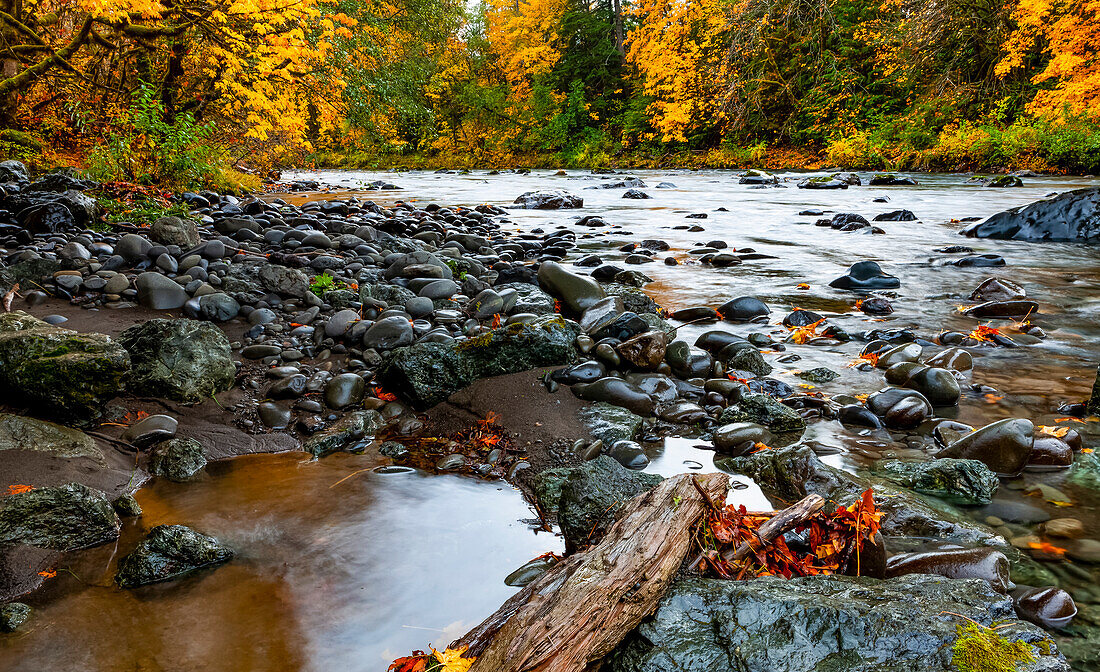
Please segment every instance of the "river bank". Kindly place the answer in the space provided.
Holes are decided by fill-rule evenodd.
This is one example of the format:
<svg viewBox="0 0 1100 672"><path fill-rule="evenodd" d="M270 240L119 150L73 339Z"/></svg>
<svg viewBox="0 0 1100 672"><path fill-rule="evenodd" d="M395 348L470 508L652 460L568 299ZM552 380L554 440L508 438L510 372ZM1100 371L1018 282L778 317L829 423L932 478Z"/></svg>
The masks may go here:
<svg viewBox="0 0 1100 672"><path fill-rule="evenodd" d="M54 540L20 538L6 518L7 594L34 607L29 620L0 644L13 669L67 662L57 643L97 642L85 662L89 670L171 658L165 623L183 618L189 634L206 645L187 657L200 667L223 636L258 638L252 669L318 669L367 657L369 670L430 642L441 648L489 613L509 594L502 578L537 555L582 547L609 512L591 492L564 503L547 470L600 464L621 479L719 469L739 476L731 501L763 509L817 483L833 483L820 493L842 504L857 485L894 487L888 548L894 556L918 550L943 553L950 542L1002 554L1020 586L1062 586L1081 614L1069 629L1046 622L1073 666L1087 670L1093 626L1094 496L1085 478L1094 423L1059 407L1089 398L1097 355L1092 250L1079 244L961 239L958 223L1089 183L1047 177L1007 190L948 176L915 176L921 184L798 190L795 175L743 177L713 171L625 175L287 174L287 183L317 181L332 189L240 199L209 193L182 196L196 219L88 232L72 206L26 184L13 194L38 199L16 228L6 228L5 282L22 285L11 306L58 328L17 317L11 368L29 367L27 338L77 339L84 363L65 372L115 380L90 401L74 392L93 387L68 378L43 395L44 354L32 357L36 379L14 377L5 409L25 433L35 416L81 429L96 447L76 456L59 448L1 450L3 507L75 480L102 492L105 502L133 492L146 514L107 523L107 545L61 556ZM976 429L1008 417L1029 419L1028 447L1056 461L998 481L978 450L970 466L977 479L928 498L885 462L937 463L934 455ZM228 564L136 589L113 587L116 566L158 524L183 524L216 538L237 554ZM1041 310L997 322L1016 348L965 339L982 321L957 310L990 274L1023 285ZM884 284L856 293L829 284L854 262L879 260ZM517 195L562 188L585 199L576 210L516 209ZM257 616L219 634L220 625L256 601L289 623L284 630ZM916 377L919 359L946 373L874 397L875 389ZM986 620L1010 617L1000 596L961 592L988 608ZM615 669L642 669L649 656L636 638ZM842 212L867 214L868 224L819 225ZM804 465L794 481L766 467L773 453L781 465ZM89 616L100 609L118 619L111 638ZM918 212L920 221L875 220L888 210ZM564 542L545 531L564 506ZM397 570L405 554L428 560L415 571ZM943 332L958 332L965 355L945 344ZM861 479L838 488L834 467ZM151 624L125 615L137 600ZM1000 433L996 450L1025 439ZM349 630L365 622L372 644ZM128 643L145 637L147 644L130 656ZM1042 655L1048 669L1060 669L1056 655ZM950 242L975 249L936 252ZM87 530L78 517L60 528ZM453 584L474 588L445 598ZM1024 627L1034 643L1049 636ZM749 455L744 442L769 446ZM622 198L632 189L651 198Z"/></svg>

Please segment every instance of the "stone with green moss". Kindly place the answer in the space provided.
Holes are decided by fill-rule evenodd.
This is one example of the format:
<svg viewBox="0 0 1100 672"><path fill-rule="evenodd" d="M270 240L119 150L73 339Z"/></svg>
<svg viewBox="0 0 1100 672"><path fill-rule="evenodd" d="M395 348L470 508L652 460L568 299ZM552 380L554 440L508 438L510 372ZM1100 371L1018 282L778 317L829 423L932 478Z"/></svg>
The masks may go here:
<svg viewBox="0 0 1100 672"><path fill-rule="evenodd" d="M29 450L47 453L60 458L87 458L103 468L108 466L105 458L93 439L79 430L27 417L8 414L0 414L0 450Z"/></svg>
<svg viewBox="0 0 1100 672"><path fill-rule="evenodd" d="M1016 672L1021 666L1035 662L1037 658L1031 645L1023 641L1011 641L992 628L973 622L969 622L957 626L957 639L952 648L952 664L961 672Z"/></svg>
<svg viewBox="0 0 1100 672"><path fill-rule="evenodd" d="M115 539L119 536L120 521L106 495L102 492L77 483L72 483L58 487L37 488L27 492L0 498L0 546L7 544L19 544L59 550L73 550L95 546Z"/></svg>
<svg viewBox="0 0 1100 672"><path fill-rule="evenodd" d="M365 410L348 413L335 424L309 438L304 444L304 450L319 458L342 450L346 450L354 444L367 437L372 437L386 425L385 418L376 410Z"/></svg>
<svg viewBox="0 0 1100 672"><path fill-rule="evenodd" d="M226 562L233 557L233 551L214 538L200 533L181 525L161 525L152 529L147 537L139 543L135 550L121 560L115 578L118 585L124 588L131 588L174 579L200 568Z"/></svg>
<svg viewBox="0 0 1100 672"><path fill-rule="evenodd" d="M15 631L28 620L33 609L27 604L16 602L0 605L0 632L10 633Z"/></svg>
<svg viewBox="0 0 1100 672"><path fill-rule="evenodd" d="M579 413L580 418L594 438L602 440L605 446L613 446L618 440L635 440L641 432L644 422L644 418L622 407L604 402L597 402L586 406Z"/></svg>
<svg viewBox="0 0 1100 672"><path fill-rule="evenodd" d="M892 482L920 493L934 496L954 503L972 505L982 505L990 503L999 483L998 477L980 461L948 458L942 458L930 461L882 460L876 463L874 473Z"/></svg>
<svg viewBox="0 0 1100 672"><path fill-rule="evenodd" d="M31 406L40 412L78 421L88 421L99 416L107 402L122 390L124 376L130 371L130 357L125 349L106 335L93 333L80 333L51 325L20 311L0 315L0 386L9 398L24 406Z"/></svg>
<svg viewBox="0 0 1100 672"><path fill-rule="evenodd" d="M129 328L122 333L120 341L129 353L132 364L132 371L128 379L128 387L138 394L167 398L187 403L195 403L232 387L236 372L228 339L220 329L206 322L180 318L176 319L153 319Z"/></svg>
<svg viewBox="0 0 1100 672"><path fill-rule="evenodd" d="M775 433L800 432L806 428L805 420L794 410L765 394L754 393L745 395L739 403L724 409L720 417L719 423L723 425L740 422L749 422L765 426Z"/></svg>
<svg viewBox="0 0 1100 672"><path fill-rule="evenodd" d="M420 343L395 350L377 374L384 388L400 395L418 408L431 407L479 379L518 372L545 366L557 366L572 363L576 358L574 342L579 331L575 324L554 315L541 317L530 322L510 324L470 339L452 343Z"/></svg>
<svg viewBox="0 0 1100 672"><path fill-rule="evenodd" d="M1049 637L1038 626L1016 620L1011 598L994 592L986 582L975 579L959 580L927 575L910 575L884 580L847 576L773 577L739 581L685 577L674 582L653 613L626 637L604 664L610 672L713 672L719 670L751 670L755 672L1022 672L1068 672L1068 665ZM991 646L992 655L978 662L1001 666L960 668L957 661L969 662L979 643L961 637L956 625L972 621L994 628L1007 644Z"/></svg>

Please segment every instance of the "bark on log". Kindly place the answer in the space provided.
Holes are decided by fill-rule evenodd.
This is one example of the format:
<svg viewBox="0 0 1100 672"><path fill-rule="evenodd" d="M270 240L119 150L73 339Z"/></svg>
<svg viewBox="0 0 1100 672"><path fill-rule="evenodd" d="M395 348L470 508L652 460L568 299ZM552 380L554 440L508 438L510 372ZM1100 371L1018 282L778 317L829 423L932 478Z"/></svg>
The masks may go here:
<svg viewBox="0 0 1100 672"><path fill-rule="evenodd" d="M579 672L608 654L644 617L651 613L666 591L690 547L692 528L708 505L688 475L679 475L636 497L625 506L619 518L599 544L562 561L508 600L498 611L450 647L469 647L467 655L478 656L470 672ZM697 477L702 490L714 501L724 502L728 488L728 476L716 473Z"/></svg>

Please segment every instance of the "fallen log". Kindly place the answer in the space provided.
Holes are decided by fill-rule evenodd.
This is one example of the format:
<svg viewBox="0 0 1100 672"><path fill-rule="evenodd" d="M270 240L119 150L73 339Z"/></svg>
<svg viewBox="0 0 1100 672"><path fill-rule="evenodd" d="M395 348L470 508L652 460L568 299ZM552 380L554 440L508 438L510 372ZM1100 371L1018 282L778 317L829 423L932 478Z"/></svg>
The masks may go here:
<svg viewBox="0 0 1100 672"><path fill-rule="evenodd" d="M465 655L478 657L469 672L579 672L608 654L654 608L667 589L689 550L692 529L713 501L724 502L728 489L728 477L718 472L701 476L679 475L632 499L623 509L618 520L596 546L566 558L515 595L485 621L449 646L454 649L468 648Z"/></svg>

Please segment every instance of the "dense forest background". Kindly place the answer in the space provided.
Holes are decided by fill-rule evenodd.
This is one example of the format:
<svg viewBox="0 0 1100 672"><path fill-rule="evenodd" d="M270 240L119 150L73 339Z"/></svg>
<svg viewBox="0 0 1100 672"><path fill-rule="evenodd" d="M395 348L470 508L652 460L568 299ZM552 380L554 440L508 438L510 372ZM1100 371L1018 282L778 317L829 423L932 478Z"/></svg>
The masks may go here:
<svg viewBox="0 0 1100 672"><path fill-rule="evenodd" d="M485 0L479 5L450 0L0 0L0 156L45 165L76 165L103 179L186 185L245 179L231 165L259 174L278 166L324 165L358 167L423 166L841 166L852 168L990 170L1003 167L1084 172L1100 170L1100 0Z"/></svg>

